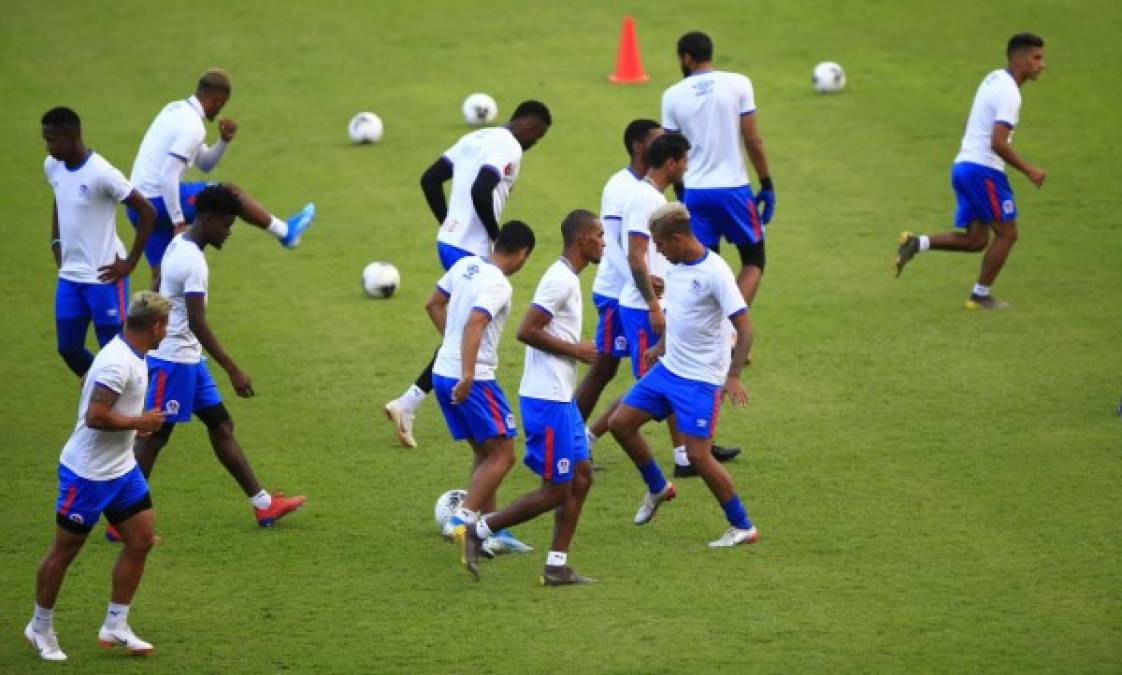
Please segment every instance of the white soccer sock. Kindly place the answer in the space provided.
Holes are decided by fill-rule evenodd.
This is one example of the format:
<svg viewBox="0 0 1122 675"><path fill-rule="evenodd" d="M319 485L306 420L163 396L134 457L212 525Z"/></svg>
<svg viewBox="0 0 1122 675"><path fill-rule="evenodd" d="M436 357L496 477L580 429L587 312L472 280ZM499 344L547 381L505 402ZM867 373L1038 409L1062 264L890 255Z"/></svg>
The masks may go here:
<svg viewBox="0 0 1122 675"><path fill-rule="evenodd" d="M920 252L930 250L930 239L928 235L919 235L918 238L919 246L918 248Z"/></svg>
<svg viewBox="0 0 1122 675"><path fill-rule="evenodd" d="M547 556L546 565L552 567L558 567L565 566L567 562L567 552L549 551Z"/></svg>
<svg viewBox="0 0 1122 675"><path fill-rule="evenodd" d="M412 384L403 394L398 400L410 413L414 413L426 397L427 393L415 384Z"/></svg>
<svg viewBox="0 0 1122 675"><path fill-rule="evenodd" d="M591 448L597 441L599 437L591 430L591 428L586 426L585 429L586 440L589 447Z"/></svg>
<svg viewBox="0 0 1122 675"><path fill-rule="evenodd" d="M113 629L126 625L129 609L129 605L110 602L108 606L106 617L103 624L108 628Z"/></svg>
<svg viewBox="0 0 1122 675"><path fill-rule="evenodd" d="M284 239L288 234L288 224L275 216L271 216L271 221L266 230L271 233L278 239Z"/></svg>
<svg viewBox="0 0 1122 675"><path fill-rule="evenodd" d="M262 489L259 493L250 498L250 500L254 508L262 510L267 509L271 506L272 499L268 492Z"/></svg>
<svg viewBox="0 0 1122 675"><path fill-rule="evenodd" d="M673 452L675 464L679 466L690 466L690 461L684 445L674 448Z"/></svg>
<svg viewBox="0 0 1122 675"><path fill-rule="evenodd" d="M35 609L33 614L32 625L34 631L41 634L47 634L53 629L53 609L47 609L35 604Z"/></svg>
<svg viewBox="0 0 1122 675"><path fill-rule="evenodd" d="M492 536L493 532L487 523L485 518L480 518L475 525L475 530L476 534L481 540L485 540Z"/></svg>
<svg viewBox="0 0 1122 675"><path fill-rule="evenodd" d="M479 513L468 509L462 506L456 508L453 514L453 518L458 518L466 524L471 525L475 523L479 520Z"/></svg>
<svg viewBox="0 0 1122 675"><path fill-rule="evenodd" d="M972 294L979 297L989 297L990 295L991 287L982 285L976 283L973 288Z"/></svg>

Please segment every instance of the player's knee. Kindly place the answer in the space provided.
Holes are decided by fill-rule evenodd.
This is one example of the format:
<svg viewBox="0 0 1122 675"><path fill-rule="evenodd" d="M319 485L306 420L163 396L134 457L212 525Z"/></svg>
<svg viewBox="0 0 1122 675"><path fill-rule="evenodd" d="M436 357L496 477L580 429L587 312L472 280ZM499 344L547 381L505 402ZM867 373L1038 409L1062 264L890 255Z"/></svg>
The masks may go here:
<svg viewBox="0 0 1122 675"><path fill-rule="evenodd" d="M572 493L579 498L583 498L590 490L593 480L593 474L590 462L580 462L577 465L572 482Z"/></svg>
<svg viewBox="0 0 1122 675"><path fill-rule="evenodd" d="M148 531L128 538L123 542L126 549L129 553L135 556L146 556L155 544L155 533L150 528Z"/></svg>
<svg viewBox="0 0 1122 675"><path fill-rule="evenodd" d="M49 562L58 565L67 566L73 561L80 551L84 542L82 539L68 539L64 541L56 541L52 547L47 557Z"/></svg>
<svg viewBox="0 0 1122 675"><path fill-rule="evenodd" d="M630 432L630 426L617 409L608 419L608 428L613 437L619 440L626 437Z"/></svg>
<svg viewBox="0 0 1122 675"><path fill-rule="evenodd" d="M1019 236L1019 232L1015 222L1006 222L996 229L996 236L1001 238L1011 245L1016 242Z"/></svg>
<svg viewBox="0 0 1122 675"><path fill-rule="evenodd" d="M968 244L968 250L972 252L979 252L985 250L989 243L989 238L987 234L983 232L972 232Z"/></svg>

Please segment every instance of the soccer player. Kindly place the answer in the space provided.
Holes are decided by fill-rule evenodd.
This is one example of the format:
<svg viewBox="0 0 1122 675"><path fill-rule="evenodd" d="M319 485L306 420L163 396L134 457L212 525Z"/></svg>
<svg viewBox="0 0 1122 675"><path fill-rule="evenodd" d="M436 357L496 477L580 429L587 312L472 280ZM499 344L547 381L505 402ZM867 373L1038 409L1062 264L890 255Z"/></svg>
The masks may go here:
<svg viewBox="0 0 1122 675"><path fill-rule="evenodd" d="M40 120L48 155L44 163L44 171L54 193L50 245L58 271L55 306L57 350L69 368L80 377L85 375L95 358L85 345L88 328L92 318L99 345L104 346L120 332L129 290L129 276L138 262L153 227L155 212L150 204L116 168L83 143L79 116L68 107L56 107L46 112ZM116 206L123 201L136 211L138 220L132 248L127 257L116 231Z"/></svg>
<svg viewBox="0 0 1122 675"><path fill-rule="evenodd" d="M578 274L590 263L599 263L605 247L603 228L595 214L580 209L570 212L562 222L563 255L546 270L518 330L518 339L526 344L525 363L519 394L526 439L525 465L543 480L539 488L521 496L501 511L478 518L475 524L464 529L462 559L469 573L478 581L478 558L484 542L496 532L555 509L554 537L540 581L549 586L590 583L594 580L577 573L567 565L567 552L592 481L592 471L582 418L573 398L577 361L593 363L599 353L596 344L581 341L583 302Z"/></svg>
<svg viewBox="0 0 1122 675"><path fill-rule="evenodd" d="M446 272L463 256L488 256L499 233L498 221L519 173L523 153L533 147L547 132L553 120L548 108L541 102L530 100L520 103L506 126L482 129L465 135L430 166L421 177L421 186L430 209L440 226L437 238L437 253L442 267ZM422 401L433 388L432 378L434 355L417 379L400 397L387 403L383 408L386 418L394 424L396 436L405 447L415 448L417 443L412 431L415 415ZM450 200L446 203L443 186L448 180L452 181Z"/></svg>
<svg viewBox="0 0 1122 675"><path fill-rule="evenodd" d="M516 434L515 419L495 378L498 361L498 343L510 310L512 288L508 278L520 270L533 250L535 238L531 228L521 221L510 221L501 228L490 256L467 256L457 261L438 282L424 308L443 338L433 368L434 390L453 440L466 440L474 452L468 495L456 510L451 521L454 535L462 545L465 527L474 525L481 513L494 511L498 486L513 464L513 438Z"/></svg>
<svg viewBox="0 0 1122 675"><path fill-rule="evenodd" d="M724 510L730 528L709 547L726 547L755 542L759 536L739 498L730 475L710 454L721 401L728 396L737 407L747 405L747 394L740 380L740 373L751 344L746 305L730 269L720 256L710 251L692 234L690 212L678 202L661 207L651 216L650 233L655 245L672 265L665 280L665 296L670 315L665 334L642 357L651 368L627 394L609 422L611 432L638 468L648 488L634 520L638 526L649 522L662 502L675 498L676 487L665 479L638 429L650 419L662 419L673 413L677 417L679 432L685 435L688 457ZM726 339L726 322L731 320L737 333L736 344L730 357Z"/></svg>
<svg viewBox="0 0 1122 675"><path fill-rule="evenodd" d="M141 143L133 164L131 179L145 197L151 200L157 211L156 226L144 252L152 271L153 288L158 288L161 261L171 239L196 218L196 196L207 184L200 182L181 182L185 172L193 164L206 174L215 168L238 130L237 124L229 118L218 119L219 140L212 146L207 146L204 119L214 121L229 99L232 91L231 77L222 69L214 68L207 71L199 78L194 96L168 103L153 120ZM228 189L233 190L239 201L238 217L271 233L287 248L296 247L315 216L315 205L311 203L285 221L273 216L247 193L230 183L225 183ZM130 209L129 217L135 225L138 217Z"/></svg>
<svg viewBox="0 0 1122 675"><path fill-rule="evenodd" d="M23 635L43 660L61 661L67 658L60 647L53 623L54 607L66 573L102 514L118 528L124 544L113 570L110 604L98 638L103 647L121 646L133 653L149 653L154 647L137 637L127 622L128 609L142 576L147 555L154 542L152 504L146 480L138 468L132 452L132 444L137 432L152 433L163 424L163 415L157 410L143 410L147 377L144 355L158 344L166 333L170 308L168 300L150 290L136 294L129 303L123 333L109 340L94 359L83 383L76 424L61 453L58 470L59 483L54 542L37 570L35 609Z"/></svg>
<svg viewBox="0 0 1122 675"><path fill-rule="evenodd" d="M979 276L965 305L967 309L1004 309L1010 305L991 296L991 289L1018 236L1016 222L1017 212L1012 190L1004 169L1007 162L1026 175L1038 189L1045 181L1045 172L1022 158L1011 146L1013 130L1018 122L1021 103L1020 88L1027 80L1037 80L1045 67L1042 37L1029 33L1019 33L1010 38L1007 45L1007 68L993 71L986 76L977 90L967 122L960 150L951 169L951 181L957 200L954 231L930 235L916 235L910 232L901 233L894 266L897 277L914 255L927 250L978 252L985 250ZM989 235L991 228L994 234L992 242Z"/></svg>
<svg viewBox="0 0 1122 675"><path fill-rule="evenodd" d="M305 504L305 496L287 497L281 492L270 494L261 487L233 432L234 425L202 356L203 349L222 366L238 396L249 398L255 394L250 376L242 371L219 342L206 317L209 272L204 252L206 245L221 249L242 207L238 192L222 184L211 184L196 195L197 217L188 230L173 239L166 252L160 290L172 303L167 337L147 358L149 374L147 404L166 413L164 423L155 433L136 442L136 458L145 476L150 476L160 451L167 443L176 425L190 421L192 413L205 424L214 453L249 498L258 524L265 528Z"/></svg>
<svg viewBox="0 0 1122 675"><path fill-rule="evenodd" d="M682 199L692 216L695 236L715 252L722 237L737 247L742 262L736 281L749 306L757 293L765 266L765 226L770 223L775 209L775 194L763 142L757 127L757 112L753 86L747 76L715 70L712 65L713 43L709 36L699 31L682 35L677 44L679 62L684 79L666 90L662 98L662 124L668 131L680 131L690 142L690 170L685 174ZM760 190L754 197L739 149L741 142L760 182Z"/></svg>

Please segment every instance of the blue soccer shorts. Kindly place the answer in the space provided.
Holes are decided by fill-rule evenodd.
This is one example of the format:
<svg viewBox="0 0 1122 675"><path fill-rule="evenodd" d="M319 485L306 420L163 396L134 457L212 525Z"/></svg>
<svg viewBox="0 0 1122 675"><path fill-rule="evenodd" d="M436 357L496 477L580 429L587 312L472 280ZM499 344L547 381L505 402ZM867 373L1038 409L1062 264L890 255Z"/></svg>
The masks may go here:
<svg viewBox="0 0 1122 675"><path fill-rule="evenodd" d="M170 423L189 422L193 413L222 403L221 395L203 359L195 363L182 363L163 360L149 355L146 359L149 375L149 382L146 394L145 409L155 408L165 413L165 421Z"/></svg>
<svg viewBox="0 0 1122 675"><path fill-rule="evenodd" d="M560 402L520 396L520 405L526 437L526 450L523 461L529 469L547 481L557 484L571 481L576 463L590 459L584 422L574 401Z"/></svg>
<svg viewBox="0 0 1122 675"><path fill-rule="evenodd" d="M1012 190L1005 172L993 168L970 162L958 162L953 165L951 172L951 182L956 196L957 206L955 216L955 227L966 229L970 223L977 221L985 223L1012 221L1016 219L1017 211Z"/></svg>
<svg viewBox="0 0 1122 675"><path fill-rule="evenodd" d="M449 270L458 260L475 254L467 250L438 241L437 246L438 257L442 266L445 271Z"/></svg>
<svg viewBox="0 0 1122 675"><path fill-rule="evenodd" d="M631 361L632 371L634 376L637 380L646 374L647 369L643 362L643 353L656 344L660 337L651 327L649 314L648 310L641 310L621 306L618 311L622 323Z"/></svg>
<svg viewBox="0 0 1122 675"><path fill-rule="evenodd" d="M59 526L75 534L87 533L94 527L103 512L110 524L117 524L151 507L148 485L138 465L118 478L101 481L82 478L60 463L58 470L59 491L56 507L56 521Z"/></svg>
<svg viewBox="0 0 1122 675"><path fill-rule="evenodd" d="M595 335L595 343L598 353L607 354L617 359L629 356L628 343L620 315L620 310L618 299L594 293L592 297L598 313L598 322Z"/></svg>
<svg viewBox="0 0 1122 675"><path fill-rule="evenodd" d="M450 433L455 441L469 439L479 442L498 436L513 438L518 434L514 416L501 389L495 380L474 381L465 400L457 404L452 404L451 393L459 379L432 374L434 391Z"/></svg>
<svg viewBox="0 0 1122 675"><path fill-rule="evenodd" d="M682 201L689 211L691 226L696 237L706 246L711 248L717 246L722 237L734 245L757 244L764 240L765 232L758 215L750 186L746 185L740 187L720 188L687 188Z"/></svg>
<svg viewBox="0 0 1122 675"><path fill-rule="evenodd" d="M662 363L658 363L626 393L621 403L651 414L654 419L661 421L671 414L675 415L679 431L692 437L708 439L715 435L721 401L721 387L711 383L683 378L669 371Z"/></svg>
<svg viewBox="0 0 1122 675"><path fill-rule="evenodd" d="M173 225L162 197L158 196L148 199L156 211L156 217L154 229L145 246L145 256L150 266L159 266L165 251L174 236ZM180 203L183 213L185 223L189 224L193 223L196 217L195 201L198 193L211 183L201 182L186 182L180 184ZM139 223L139 214L130 206L126 205L127 216L134 227Z"/></svg>
<svg viewBox="0 0 1122 675"><path fill-rule="evenodd" d="M59 321L78 319L88 320L92 319L95 325L103 326L107 325L120 326L126 316L129 293L129 282L126 276L112 283L81 283L59 278L56 285L55 306L55 318Z"/></svg>

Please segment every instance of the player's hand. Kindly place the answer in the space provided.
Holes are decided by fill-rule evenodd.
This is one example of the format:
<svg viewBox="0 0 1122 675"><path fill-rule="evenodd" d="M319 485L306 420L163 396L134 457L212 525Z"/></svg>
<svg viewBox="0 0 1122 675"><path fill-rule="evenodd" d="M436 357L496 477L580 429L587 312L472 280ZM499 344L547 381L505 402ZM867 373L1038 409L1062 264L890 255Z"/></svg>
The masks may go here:
<svg viewBox="0 0 1122 675"><path fill-rule="evenodd" d="M1028 166L1027 176L1032 183L1038 188L1042 186L1046 178L1046 174L1043 170L1033 166Z"/></svg>
<svg viewBox="0 0 1122 675"><path fill-rule="evenodd" d="M575 345L574 355L577 360L586 364L591 364L598 358L598 351L594 343L590 342L580 342Z"/></svg>
<svg viewBox="0 0 1122 675"><path fill-rule="evenodd" d="M165 414L158 409L153 408L146 411L139 417L136 427L139 436L143 437L148 436L159 430L164 423L165 418Z"/></svg>
<svg viewBox="0 0 1122 675"><path fill-rule="evenodd" d="M99 281L103 283L112 283L131 274L134 268L128 261L117 257L113 263L98 268L99 276Z"/></svg>
<svg viewBox="0 0 1122 675"><path fill-rule="evenodd" d="M652 347L644 352L641 356L645 371L654 367L657 363L659 358L662 354L661 350L656 347Z"/></svg>
<svg viewBox="0 0 1122 675"><path fill-rule="evenodd" d="M453 388L451 394L451 400L453 404L458 404L466 400L473 383L473 377L467 377L459 380Z"/></svg>
<svg viewBox="0 0 1122 675"><path fill-rule="evenodd" d="M666 318L661 308L657 305L649 310L649 315L652 331L656 334L660 336L665 332L666 324Z"/></svg>
<svg viewBox="0 0 1122 675"><path fill-rule="evenodd" d="M218 127L220 135L223 141L228 143L231 142L236 134L238 128L237 124L234 120L227 118L220 118L218 121Z"/></svg>
<svg viewBox="0 0 1122 675"><path fill-rule="evenodd" d="M774 212L776 200L774 190L761 188L757 193L755 197L755 206L761 224L766 225L770 223Z"/></svg>
<svg viewBox="0 0 1122 675"><path fill-rule="evenodd" d="M729 376L722 387L722 399L729 399L737 407L745 407L749 401L748 393L743 386L739 377Z"/></svg>
<svg viewBox="0 0 1122 675"><path fill-rule="evenodd" d="M651 284L652 290L657 298L661 299L665 288L665 283L663 278L652 275L649 277Z"/></svg>
<svg viewBox="0 0 1122 675"><path fill-rule="evenodd" d="M253 397L255 393L252 387L252 381L249 375L237 369L229 373L231 384L239 397L248 398Z"/></svg>

